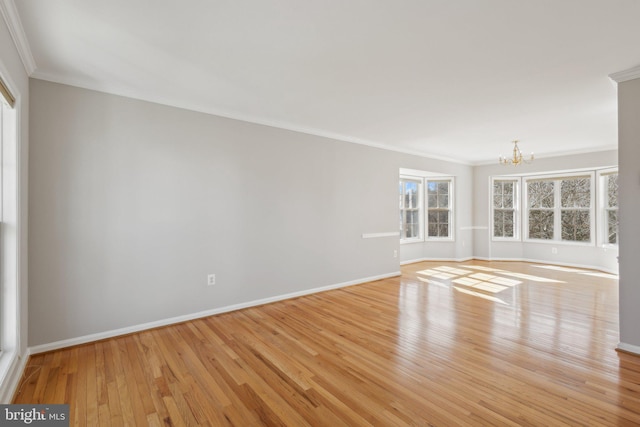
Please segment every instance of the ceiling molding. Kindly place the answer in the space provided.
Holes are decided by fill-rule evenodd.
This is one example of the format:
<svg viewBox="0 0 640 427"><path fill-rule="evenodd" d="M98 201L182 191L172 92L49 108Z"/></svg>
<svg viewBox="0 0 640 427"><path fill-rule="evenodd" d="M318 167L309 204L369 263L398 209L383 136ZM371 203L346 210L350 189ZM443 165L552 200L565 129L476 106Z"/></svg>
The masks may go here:
<svg viewBox="0 0 640 427"><path fill-rule="evenodd" d="M540 155L536 154L534 161L542 159L553 158L565 156L571 156L594 153L610 151L614 151L618 150L617 144L613 145L606 145L600 146L574 150L558 151L544 154ZM501 166L497 159L493 160L480 161L472 163L472 166L483 166L492 165Z"/></svg>
<svg viewBox="0 0 640 427"><path fill-rule="evenodd" d="M0 0L0 11L5 21L23 64L28 75L31 76L37 67L27 39L15 5L14 0Z"/></svg>
<svg viewBox="0 0 640 427"><path fill-rule="evenodd" d="M629 69L625 70L608 75L610 79L617 83L621 83L627 81L640 78L640 65Z"/></svg>
<svg viewBox="0 0 640 427"><path fill-rule="evenodd" d="M153 103L226 118L306 134L385 150L463 165L472 166L471 162L447 157L422 151L406 149L387 144L356 138L346 135L329 132L314 128L296 125L291 123L252 116L235 112L208 108L204 106L186 103L165 98L156 98L139 93L134 93L106 85L99 85L94 82L90 82L40 71L34 71L30 77L37 79L99 92Z"/></svg>

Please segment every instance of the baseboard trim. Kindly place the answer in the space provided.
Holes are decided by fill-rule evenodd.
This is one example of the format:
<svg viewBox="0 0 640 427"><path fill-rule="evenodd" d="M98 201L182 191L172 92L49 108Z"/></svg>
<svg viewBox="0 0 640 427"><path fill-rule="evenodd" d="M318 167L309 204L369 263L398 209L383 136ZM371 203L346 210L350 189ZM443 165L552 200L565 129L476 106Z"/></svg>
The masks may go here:
<svg viewBox="0 0 640 427"><path fill-rule="evenodd" d="M37 354L120 336L179 323L187 321L256 306L331 290L399 276L401 275L401 271L396 271L389 273L335 284L266 298L193 313L127 327L88 335L29 347L30 354Z"/></svg>
<svg viewBox="0 0 640 427"><path fill-rule="evenodd" d="M617 351L628 353L635 355L640 356L640 346L628 344L627 343L619 342L616 348Z"/></svg>
<svg viewBox="0 0 640 427"><path fill-rule="evenodd" d="M425 258L427 257L423 258L408 260L400 262L400 266L426 261L430 261L451 262L462 262L469 261L474 259L473 257L457 258Z"/></svg>
<svg viewBox="0 0 640 427"><path fill-rule="evenodd" d="M27 349L24 355L17 354L11 355L12 359L9 363L9 366L7 370L7 374L2 382L2 387L0 387L0 402L4 404L9 404L12 402L15 395L30 355L29 349Z"/></svg>

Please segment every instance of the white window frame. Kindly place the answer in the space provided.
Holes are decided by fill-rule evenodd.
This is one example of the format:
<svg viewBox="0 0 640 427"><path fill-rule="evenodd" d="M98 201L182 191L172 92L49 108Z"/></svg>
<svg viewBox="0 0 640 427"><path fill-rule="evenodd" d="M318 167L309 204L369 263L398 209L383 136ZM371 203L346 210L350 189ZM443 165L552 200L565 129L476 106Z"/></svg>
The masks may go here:
<svg viewBox="0 0 640 427"><path fill-rule="evenodd" d="M521 195L522 181L521 177L505 176L496 176L491 177L490 188L490 230L492 241L505 241L510 242L522 240L521 223L522 225ZM494 206L494 185L496 181L509 181L514 183L514 195L513 199L514 219L514 237L509 237L495 236L494 231L494 217L496 208Z"/></svg>
<svg viewBox="0 0 640 427"><path fill-rule="evenodd" d="M596 246L596 196L595 171L577 171L577 172L543 175L536 175L528 176L523 178L522 187L523 206L522 215L523 241L530 243L545 243L581 246ZM590 242L581 242L562 240L561 215L561 181L565 179L570 179L576 177L589 177L590 181L590 205L589 209L590 217ZM555 181L554 192L554 239L541 239L529 238L529 214L528 185L529 181L538 181L545 180Z"/></svg>
<svg viewBox="0 0 640 427"><path fill-rule="evenodd" d="M402 225L405 223L404 216L404 207L400 208L401 221L400 232L400 243L403 244L420 242L424 242L425 230L425 216L424 209L425 211L424 196L424 178L420 177L405 175L400 175L399 179L399 183L406 181L410 181L418 183L418 189L417 193L418 197L419 221L420 230L419 232L419 236L414 238L403 238L404 232ZM402 201L403 199L403 195L398 194Z"/></svg>
<svg viewBox="0 0 640 427"><path fill-rule="evenodd" d="M609 175L618 174L618 167L614 168L610 168L598 170L597 175L598 193L597 197L598 201L598 219L597 242L599 246L609 248L617 248L619 243L613 244L608 242L608 229L607 212L609 208L608 205L608 187L606 184L606 179ZM619 237L619 230L618 232L618 239Z"/></svg>
<svg viewBox="0 0 640 427"><path fill-rule="evenodd" d="M455 241L455 177L451 176L426 176L424 180L425 205L424 210L425 214L424 223L424 231L425 241L434 242L448 242ZM428 213L429 209L428 202L428 183L431 181L448 181L449 185L449 192L448 196L449 205L448 209L449 213L449 234L447 237L429 236L428 229Z"/></svg>

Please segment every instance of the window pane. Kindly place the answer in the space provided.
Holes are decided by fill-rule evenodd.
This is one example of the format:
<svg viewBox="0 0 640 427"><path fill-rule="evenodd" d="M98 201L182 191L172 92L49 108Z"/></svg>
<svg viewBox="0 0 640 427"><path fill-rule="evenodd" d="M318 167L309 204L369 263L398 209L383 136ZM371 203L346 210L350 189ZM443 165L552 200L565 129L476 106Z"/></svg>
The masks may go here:
<svg viewBox="0 0 640 427"><path fill-rule="evenodd" d="M449 237L449 218L450 212L447 210L429 210L428 215L428 237Z"/></svg>
<svg viewBox="0 0 640 427"><path fill-rule="evenodd" d="M437 207L437 196L435 195L431 195L431 194L427 196L428 198L428 206L429 208L433 208Z"/></svg>
<svg viewBox="0 0 640 427"><path fill-rule="evenodd" d="M447 182L439 182L438 185L438 193L441 194L448 194L449 192L449 183Z"/></svg>
<svg viewBox="0 0 640 427"><path fill-rule="evenodd" d="M514 183L512 182L503 182L503 194L506 196L513 196L514 192Z"/></svg>
<svg viewBox="0 0 640 427"><path fill-rule="evenodd" d="M607 210L607 220L608 242L610 244L618 244L617 238L618 234L618 214L617 210Z"/></svg>
<svg viewBox="0 0 640 427"><path fill-rule="evenodd" d="M494 193L493 200L493 204L494 208L502 208L503 206L502 195Z"/></svg>
<svg viewBox="0 0 640 427"><path fill-rule="evenodd" d="M590 207L591 181L588 177L578 177L580 178L563 179L561 182L561 207L576 207L586 208Z"/></svg>
<svg viewBox="0 0 640 427"><path fill-rule="evenodd" d="M562 240L586 242L590 241L590 212L585 210L564 210L561 212L562 234Z"/></svg>
<svg viewBox="0 0 640 427"><path fill-rule="evenodd" d="M530 181L527 183L529 208L554 208L554 193L555 183L552 181Z"/></svg>
<svg viewBox="0 0 640 427"><path fill-rule="evenodd" d="M514 237L514 218L515 210L495 210L494 213L494 237Z"/></svg>
<svg viewBox="0 0 640 427"><path fill-rule="evenodd" d="M438 189L437 182L435 181L428 181L427 185L428 189L428 194L437 194L437 187Z"/></svg>
<svg viewBox="0 0 640 427"><path fill-rule="evenodd" d="M405 187L405 208L415 208L419 206L417 206L418 200L417 201L418 194L418 184L415 182L406 182Z"/></svg>
<svg viewBox="0 0 640 427"><path fill-rule="evenodd" d="M502 237L514 237L514 229L513 214L509 214L505 212L504 225L504 232Z"/></svg>
<svg viewBox="0 0 640 427"><path fill-rule="evenodd" d="M448 208L449 204L448 198L449 196L445 194L446 195L439 195L438 198L438 207L441 208Z"/></svg>
<svg viewBox="0 0 640 427"><path fill-rule="evenodd" d="M415 217L417 212L413 211L406 211L406 229L405 238L413 238L418 237L417 232L418 231L416 226L418 225Z"/></svg>
<svg viewBox="0 0 640 427"><path fill-rule="evenodd" d="M546 210L529 210L529 238L534 239L546 239L548 240L553 239L554 229L554 212Z"/></svg>
<svg viewBox="0 0 640 427"><path fill-rule="evenodd" d="M503 207L502 204L502 193L503 195L502 186L502 182L498 181L494 181L493 190L493 197L494 207L499 208Z"/></svg>
<svg viewBox="0 0 640 427"><path fill-rule="evenodd" d="M503 237L504 212L502 211L496 211L498 210L494 211L493 234L496 237Z"/></svg>
<svg viewBox="0 0 640 427"><path fill-rule="evenodd" d="M503 208L513 208L513 195L511 194L505 194L503 197Z"/></svg>
<svg viewBox="0 0 640 427"><path fill-rule="evenodd" d="M607 175L607 192L608 196L607 199L608 207L618 207L618 174Z"/></svg>

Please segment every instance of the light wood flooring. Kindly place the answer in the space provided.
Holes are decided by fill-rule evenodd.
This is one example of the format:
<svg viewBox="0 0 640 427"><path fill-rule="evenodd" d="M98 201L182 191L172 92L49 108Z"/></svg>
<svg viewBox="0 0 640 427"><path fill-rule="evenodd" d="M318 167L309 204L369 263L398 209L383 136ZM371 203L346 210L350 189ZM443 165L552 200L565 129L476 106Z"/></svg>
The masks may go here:
<svg viewBox="0 0 640 427"><path fill-rule="evenodd" d="M402 276L237 311L30 357L14 403L70 403L71 425L93 425L324 426L517 426L640 425L640 357L615 351L618 340L618 290L616 277L594 271L525 263L472 261L463 263L425 262L404 266Z"/></svg>

